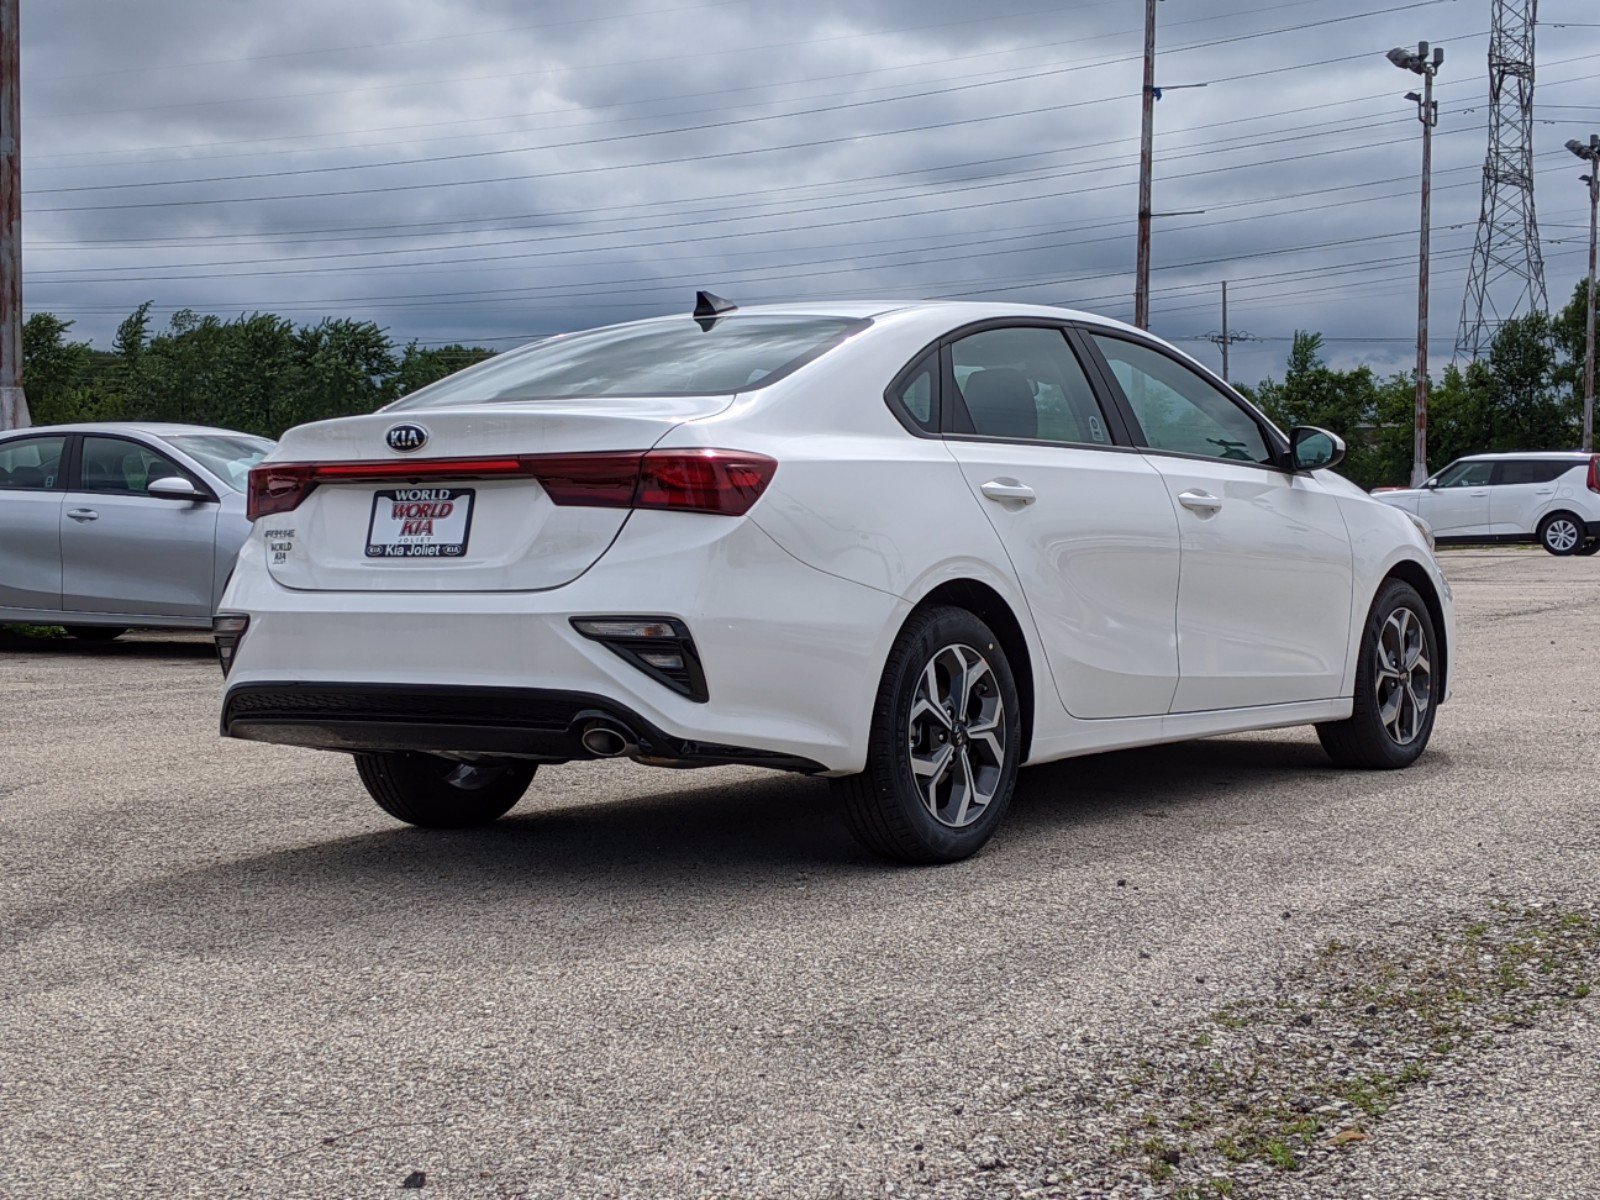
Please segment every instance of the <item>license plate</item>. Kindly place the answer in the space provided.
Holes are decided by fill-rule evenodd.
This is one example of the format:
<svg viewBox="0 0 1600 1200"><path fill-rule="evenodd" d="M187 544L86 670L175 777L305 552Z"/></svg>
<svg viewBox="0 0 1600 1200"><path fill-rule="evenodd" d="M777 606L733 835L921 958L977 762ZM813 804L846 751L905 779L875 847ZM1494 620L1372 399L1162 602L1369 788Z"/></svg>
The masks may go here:
<svg viewBox="0 0 1600 1200"><path fill-rule="evenodd" d="M466 552L475 493L472 489L425 487L380 491L375 494L365 553L366 557L389 558L461 558Z"/></svg>

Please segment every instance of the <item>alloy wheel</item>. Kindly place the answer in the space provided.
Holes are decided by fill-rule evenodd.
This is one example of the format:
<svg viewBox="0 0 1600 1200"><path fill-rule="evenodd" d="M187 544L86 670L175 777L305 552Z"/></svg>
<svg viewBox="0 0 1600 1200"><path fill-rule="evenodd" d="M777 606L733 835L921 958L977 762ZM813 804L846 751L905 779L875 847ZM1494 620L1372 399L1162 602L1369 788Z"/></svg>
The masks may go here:
<svg viewBox="0 0 1600 1200"><path fill-rule="evenodd" d="M1558 553L1565 554L1575 549L1580 540L1580 533L1574 520L1563 517L1550 522L1545 531L1545 541L1548 548Z"/></svg>
<svg viewBox="0 0 1600 1200"><path fill-rule="evenodd" d="M1381 630L1375 650L1375 685L1381 722L1389 738L1397 745L1408 746L1422 733L1432 697L1432 675L1422 623L1412 609L1401 606L1390 613Z"/></svg>
<svg viewBox="0 0 1600 1200"><path fill-rule="evenodd" d="M917 683L908 720L909 764L921 801L935 820L951 828L964 828L978 820L996 795L1003 777L1007 751L1004 706L996 677L986 657L968 644L951 644L935 652L926 663Z"/></svg>

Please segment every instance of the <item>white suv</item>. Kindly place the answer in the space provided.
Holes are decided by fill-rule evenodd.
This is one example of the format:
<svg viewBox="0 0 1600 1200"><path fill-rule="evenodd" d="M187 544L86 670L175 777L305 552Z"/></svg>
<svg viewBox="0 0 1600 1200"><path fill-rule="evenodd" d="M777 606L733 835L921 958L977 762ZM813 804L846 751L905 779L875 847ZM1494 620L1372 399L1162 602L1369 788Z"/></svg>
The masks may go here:
<svg viewBox="0 0 1600 1200"><path fill-rule="evenodd" d="M1473 455L1459 459L1415 489L1375 489L1375 498L1415 514L1428 523L1439 543L1537 542L1554 555L1592 554L1600 549L1600 456L1578 452L1534 452Z"/></svg>

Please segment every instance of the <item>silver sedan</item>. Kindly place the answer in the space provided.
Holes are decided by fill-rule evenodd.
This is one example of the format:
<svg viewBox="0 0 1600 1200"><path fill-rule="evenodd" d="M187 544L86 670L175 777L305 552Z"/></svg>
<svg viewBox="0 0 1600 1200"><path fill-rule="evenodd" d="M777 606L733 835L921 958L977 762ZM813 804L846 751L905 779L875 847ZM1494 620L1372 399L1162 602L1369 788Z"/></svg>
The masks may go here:
<svg viewBox="0 0 1600 1200"><path fill-rule="evenodd" d="M261 437L208 427L171 424L95 423L33 428L0 434L0 621L61 624L77 637L109 640L129 628L207 628L248 529L243 490L249 469L275 445Z"/></svg>

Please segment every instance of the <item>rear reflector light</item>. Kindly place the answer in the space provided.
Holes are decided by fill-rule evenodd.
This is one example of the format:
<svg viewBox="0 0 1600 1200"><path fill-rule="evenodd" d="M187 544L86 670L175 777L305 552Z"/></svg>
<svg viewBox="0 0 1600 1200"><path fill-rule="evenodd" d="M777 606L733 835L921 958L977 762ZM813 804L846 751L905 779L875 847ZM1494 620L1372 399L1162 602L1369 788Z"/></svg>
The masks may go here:
<svg viewBox="0 0 1600 1200"><path fill-rule="evenodd" d="M384 481L414 482L522 477L536 479L554 504L564 506L662 509L736 516L747 513L776 473L777 461L761 455L715 448L423 460L317 463L267 463L251 469L247 490L247 513L250 519L293 510L320 484Z"/></svg>
<svg viewBox="0 0 1600 1200"><path fill-rule="evenodd" d="M1587 479L1587 486L1590 491L1600 493L1600 455L1591 456Z"/></svg>
<svg viewBox="0 0 1600 1200"><path fill-rule="evenodd" d="M577 632L605 646L614 653L676 692L698 702L708 700L707 685L697 650L687 627L680 621L670 618L646 617L571 617L571 624Z"/></svg>
<svg viewBox="0 0 1600 1200"><path fill-rule="evenodd" d="M249 616L242 614L217 614L213 620L213 635L219 663L223 676L227 676L231 668L239 643L249 627Z"/></svg>

